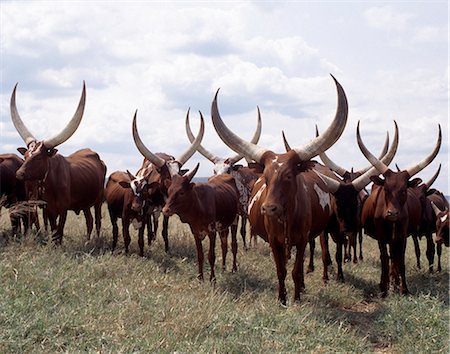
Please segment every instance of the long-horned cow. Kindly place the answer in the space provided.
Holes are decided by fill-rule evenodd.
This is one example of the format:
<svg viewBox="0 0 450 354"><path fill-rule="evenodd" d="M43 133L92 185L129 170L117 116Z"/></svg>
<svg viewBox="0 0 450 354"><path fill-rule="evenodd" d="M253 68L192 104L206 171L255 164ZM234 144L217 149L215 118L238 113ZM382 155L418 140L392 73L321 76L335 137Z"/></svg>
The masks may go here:
<svg viewBox="0 0 450 354"><path fill-rule="evenodd" d="M259 176L249 167L237 164L244 156L240 154L224 158L216 155L212 153L200 145L197 151L214 164L213 170L214 175L229 174L235 179L236 186L239 192L239 206L238 213L241 217L241 224L240 231L245 249L247 249L246 238L247 213L249 201L253 186ZM258 143L261 133L261 118L258 106L258 118L257 127L251 141L254 145ZM186 123L186 132L191 144L195 138L190 128L189 120L187 118ZM233 228L238 226L232 226L232 239L236 239L236 230Z"/></svg>
<svg viewBox="0 0 450 354"><path fill-rule="evenodd" d="M430 202L433 210L435 226L435 230L436 236L435 241L437 245L438 265L437 271L441 272L442 268L441 264L442 244L449 248L449 203L445 196L439 191L433 188L428 195L427 198Z"/></svg>
<svg viewBox="0 0 450 354"><path fill-rule="evenodd" d="M42 198L47 203L46 211L53 234L53 239L58 243L62 242L63 232L68 210L73 210L78 214L81 210L85 214L87 226L87 234L89 238L93 228L93 220L90 208L94 205L95 213L95 222L97 234L99 236L101 225L101 207L103 202L106 167L97 153L89 149L82 149L66 157L57 153L56 147L64 142L74 134L82 119L85 105L86 93L85 83L83 83L82 93L77 110L65 128L58 134L48 139L38 141L28 130L19 115L16 105L16 84L11 97L11 115L14 126L28 147L17 149L24 155L25 161L16 174L17 178L21 180L39 182L42 188Z"/></svg>
<svg viewBox="0 0 450 354"><path fill-rule="evenodd" d="M287 252L295 245L296 255L294 268L292 274L295 286L294 295L294 301L300 301L300 293L304 286L303 258L306 245L309 239L321 233L326 226L332 213L330 202L330 195L326 191L326 187L320 177L313 172L309 171L315 165L310 159L329 148L338 140L344 129L347 120L348 106L344 90L334 78L338 96L338 105L336 114L332 123L324 133L302 148L295 148L286 153L278 154L265 148L259 147L240 138L227 128L220 117L217 105L217 93L212 104L212 118L216 131L223 141L233 150L249 159L258 162L263 168L263 173L254 186L249 207L249 221L254 231L270 244L276 265L279 286L278 297L281 303L286 304L286 289L285 285L287 256Z"/></svg>
<svg viewBox="0 0 450 354"><path fill-rule="evenodd" d="M203 267L204 257L202 245L202 241L207 235L209 239L209 249L208 258L211 270L210 281L215 281L215 275L214 267L215 261L215 248L216 232L219 232L221 241L222 251L222 269L225 270L227 249L227 242L228 230L234 221L237 215L238 201L239 194L233 177L227 174L221 174L210 177L206 183L194 183L191 181L198 169L199 163L194 169L183 176L175 175L173 176L171 185L168 190L168 197L163 210L164 215L170 216L174 214L178 215L183 223L188 223L195 240L197 253L198 269L198 278L203 280ZM237 271L236 255L237 253L237 242L232 243L233 262L232 271Z"/></svg>
<svg viewBox="0 0 450 354"><path fill-rule="evenodd" d="M358 122L357 133L357 142L364 155L383 177L376 176L372 177L373 185L371 194L363 206L361 221L367 234L377 240L380 249L381 269L380 291L382 296L386 296L388 291L391 277L395 290L399 286L402 294L408 294L405 271L405 251L409 224L408 189L419 184L421 180L417 178L410 179L427 166L436 157L441 144L442 136L440 124L437 143L431 154L418 163L403 171L395 172L388 168L385 164L370 153L361 140Z"/></svg>
<svg viewBox="0 0 450 354"><path fill-rule="evenodd" d="M353 248L353 262L357 263L356 247L357 237L359 240L359 258L363 260L362 247L362 227L360 221L362 206L367 198L368 194L365 188L371 182L370 177L378 174L377 170L371 165L368 167L355 171L349 171L334 163L324 152L319 155L323 163L341 178L331 178L325 175L321 174L330 191L335 198L335 214L338 224L338 235L344 238L344 261L351 260L351 248ZM398 129L396 124L393 144L388 152L389 142L389 137L387 133L385 143L380 158L388 166L391 162L397 149L398 143ZM318 131L316 126L316 135L319 135Z"/></svg>
<svg viewBox="0 0 450 354"><path fill-rule="evenodd" d="M145 178L151 175L147 182L152 185L152 192L149 197L146 207L146 221L139 231L139 238L144 237L140 234L144 232L144 226L147 225L149 231L151 229L150 218L152 216L154 220L154 231L153 235L156 235L156 230L158 218L167 197L167 191L171 183L173 176L184 174L181 168L197 150L203 137L204 131L204 120L200 113L201 119L199 132L196 138L183 154L176 158L170 155L163 153L153 153L145 146L140 137L137 128L137 110L133 118L132 131L134 141L137 148L144 158L142 166L136 174L136 178ZM169 253L168 230L168 223L169 217L164 214L162 235L165 243L165 251ZM152 236L149 233L148 241L150 244ZM186 120L188 119L190 110L187 110Z"/></svg>

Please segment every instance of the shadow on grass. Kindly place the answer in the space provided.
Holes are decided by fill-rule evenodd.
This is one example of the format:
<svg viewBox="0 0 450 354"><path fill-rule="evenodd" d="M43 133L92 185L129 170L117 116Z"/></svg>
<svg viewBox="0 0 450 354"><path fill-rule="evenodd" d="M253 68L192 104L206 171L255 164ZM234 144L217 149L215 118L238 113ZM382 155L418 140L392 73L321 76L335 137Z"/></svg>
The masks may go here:
<svg viewBox="0 0 450 354"><path fill-rule="evenodd" d="M266 279L261 277L257 274L250 272L245 269L240 268L236 273L227 272L223 273L223 279L217 284L221 291L225 291L231 294L234 298L238 298L244 293L249 292L259 294L265 292L272 292L275 294L277 290L277 283L270 279Z"/></svg>
<svg viewBox="0 0 450 354"><path fill-rule="evenodd" d="M422 272L417 272L408 277L407 278L407 284L412 296L419 295L430 295L436 298L440 301L444 303L448 306L450 302L449 301L449 293L450 289L449 280L450 273L448 271L429 273L427 270Z"/></svg>

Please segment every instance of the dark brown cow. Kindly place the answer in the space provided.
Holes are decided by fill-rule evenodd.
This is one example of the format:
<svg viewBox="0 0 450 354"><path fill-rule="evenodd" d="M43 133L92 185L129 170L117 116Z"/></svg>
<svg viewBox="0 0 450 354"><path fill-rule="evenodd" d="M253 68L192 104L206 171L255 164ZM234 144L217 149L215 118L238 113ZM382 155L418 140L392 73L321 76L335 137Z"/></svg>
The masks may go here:
<svg viewBox="0 0 450 354"><path fill-rule="evenodd" d="M241 225L240 232L243 242L245 251L247 250L246 237L247 211L250 197L253 186L260 174L255 173L251 168L236 164L245 156L239 154L226 158L222 158L205 149L201 144L198 148L198 152L214 164L213 170L214 175L229 174L235 179L236 186L239 192L239 206L238 213L241 218ZM258 143L261 133L261 118L258 106L258 119L257 128L251 141L254 145ZM186 123L186 132L191 144L195 138L190 128L189 121L187 118ZM232 234L232 238L236 238L235 232L236 232L234 224L231 229ZM255 238L253 239L256 240L256 235L250 235Z"/></svg>
<svg viewBox="0 0 450 354"><path fill-rule="evenodd" d="M427 198L430 202L434 213L435 219L435 228L436 236L435 240L437 245L438 265L437 271L441 272L442 268L441 264L442 244L449 248L449 205L448 201L442 193L434 189L433 188Z"/></svg>
<svg viewBox="0 0 450 354"><path fill-rule="evenodd" d="M337 206L340 211L336 213L340 220L341 232L347 229L346 233L347 237L344 244L344 262L352 260L351 250L353 249L353 262L357 264L357 241L359 241L359 259L363 260L362 244L363 234L362 227L360 221L360 216L363 204L368 197L368 193L365 187L371 180L367 178L361 178L354 184L351 182L365 174L366 176L375 174L376 169L372 169L372 173L366 174L373 167L371 166L355 171L346 169L333 162L325 152L319 155L323 163L339 176L342 178L337 180L343 185L340 187L335 183L331 182L331 189L335 191L333 194L337 201ZM354 200L354 192L355 188L349 185L356 185L360 190L357 195L356 216L351 210L355 210L354 202L345 202L345 200ZM386 140L379 158L382 159L388 151L389 143L389 136L387 132ZM389 165L393 157L392 158L383 162ZM319 133L316 125L316 137ZM349 192L343 192L346 188Z"/></svg>
<svg viewBox="0 0 450 354"><path fill-rule="evenodd" d="M258 162L263 168L263 174L255 183L249 208L249 221L256 233L269 242L273 253L277 271L279 286L279 293L278 297L281 303L286 304L286 289L285 285L287 254L294 245L297 249L294 269L292 273L295 286L294 297L295 302L300 300L300 293L304 286L303 258L306 245L309 239L315 234L321 233L327 225L332 212L330 195L326 191L326 187L318 175L313 172L305 173L315 165L309 159L326 150L336 142L344 130L347 119L348 106L344 90L338 82L333 78L337 87L338 97L338 108L333 122L323 135L317 137L304 147L293 149L286 153L277 154L267 149L262 148L241 139L227 128L220 117L217 106L217 93L212 105L212 118L216 131L223 141L233 150L249 159Z"/></svg>
<svg viewBox="0 0 450 354"><path fill-rule="evenodd" d="M197 137L184 153L177 158L164 153L159 153L153 154L143 143L138 133L136 120L137 118L137 110L133 118L132 131L133 137L136 147L144 157L143 165L136 174L136 177L142 178L151 174L148 183L152 185L152 193L149 197L145 213L147 217L143 226L147 225L149 232L148 239L149 245L156 232L157 224L160 212L167 197L167 191L174 175L179 175L183 174L182 167L196 151L203 137L204 131L204 121L200 112L201 120L199 133ZM162 235L165 243L165 251L169 253L168 232L168 217L164 215ZM154 230L152 235L151 230L151 217L153 217L154 223ZM139 231L139 233L144 233L144 226ZM186 118L189 119L189 109Z"/></svg>
<svg viewBox="0 0 450 354"><path fill-rule="evenodd" d="M144 214L145 210L145 205L151 192L149 184L147 182L148 176L141 178L137 178L129 172L117 171L112 173L108 179L105 190L105 198L108 205L108 209L113 228L113 234L112 251L116 247L118 239L118 232L117 219L122 218L122 230L126 254L129 250L129 245L131 240L129 232L129 228L130 222L136 230L141 229L146 219ZM144 256L144 244L143 233L140 233L138 242L141 256Z"/></svg>
<svg viewBox="0 0 450 354"><path fill-rule="evenodd" d="M106 172L106 166L96 153L89 149L80 150L66 157L58 154L55 147L66 141L76 130L81 121L84 112L86 91L84 82L81 98L76 113L64 130L52 138L38 142L28 130L22 121L17 110L15 99L17 84L13 91L11 99L11 113L13 124L28 147L18 149L25 157L25 161L16 174L18 179L28 181L41 181L43 194L42 198L47 203L46 211L50 224L54 240L61 244L63 232L68 210L74 210L77 214L82 210L86 218L88 239L93 229L93 221L90 207L94 206L95 212L95 220L97 235L99 235L101 226L101 206L103 202L104 184Z"/></svg>
<svg viewBox="0 0 450 354"><path fill-rule="evenodd" d="M408 294L405 272L405 251L409 225L408 188L414 187L420 183L420 179L410 179L428 165L436 156L440 148L442 137L440 125L437 144L431 154L419 163L403 171L395 172L390 169L367 150L361 139L359 131L359 122L357 132L358 145L365 156L384 178L372 177L374 184L372 192L362 208L362 223L367 234L378 241L382 268L381 272L380 289L382 297L387 295L391 276L395 290L400 285L401 294ZM387 248L389 244L389 253Z"/></svg>
<svg viewBox="0 0 450 354"><path fill-rule="evenodd" d="M23 165L24 160L15 154L0 154L0 199L3 199L0 208L3 206L9 208L15 205L19 202L23 202L28 200L28 193L26 184L23 181L16 178L16 172ZM21 230L21 223L23 223L25 233L34 223L38 229L39 227L39 222L36 210L31 208L30 212L25 215L20 215L18 216L10 212L10 218L13 235L16 235Z"/></svg>
<svg viewBox="0 0 450 354"><path fill-rule="evenodd" d="M420 253L419 240L423 236L425 236L427 243L426 255L429 263L429 272L433 271L435 248L432 234L435 230L436 225L431 202L427 197L429 193L429 189L434 181L437 177L440 171L440 167L430 180L417 186L407 189L408 195L407 203L409 218L408 234L412 236L414 244L417 266L420 270L421 266L420 261ZM398 172L400 170L397 165ZM440 262L440 255L439 257L439 264Z"/></svg>
<svg viewBox="0 0 450 354"><path fill-rule="evenodd" d="M333 211L336 222L335 229L331 234L337 246L337 255L336 259L338 260L338 253L342 252L339 248L349 240L356 239L356 235L360 228L360 206L359 197L361 192L371 181L371 177L380 173L373 167L368 169L357 178L344 180L333 178L323 174L320 170L316 171L326 184L329 192L334 196ZM395 124L395 132L393 144L389 150L381 160L388 165L392 160L396 152L398 145L398 130Z"/></svg>
<svg viewBox="0 0 450 354"><path fill-rule="evenodd" d="M219 232L222 246L222 269L225 270L226 261L228 229L234 221L237 215L239 193L236 186L234 178L226 174L217 175L210 178L207 183L193 183L192 179L198 169L199 165L198 163L195 169L183 176L175 175L173 176L171 185L168 190L168 197L163 210L164 215L169 216L177 214L183 223L188 223L194 236L197 251L198 271L198 278L203 280L203 267L204 257L202 245L202 241L207 235L209 238L209 249L208 258L211 270L210 281L215 281L214 265L215 261L215 246L216 232ZM237 249L236 234L232 243L233 262L232 271L237 271L236 257Z"/></svg>

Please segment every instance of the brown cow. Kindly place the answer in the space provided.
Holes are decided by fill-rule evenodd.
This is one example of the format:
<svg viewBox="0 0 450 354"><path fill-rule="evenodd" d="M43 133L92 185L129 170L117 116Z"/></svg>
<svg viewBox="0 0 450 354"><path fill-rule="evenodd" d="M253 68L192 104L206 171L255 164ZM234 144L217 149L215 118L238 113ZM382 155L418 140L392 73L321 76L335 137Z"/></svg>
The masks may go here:
<svg viewBox="0 0 450 354"><path fill-rule="evenodd" d="M331 233L338 248L348 240L356 239L357 232L360 231L360 210L361 206L360 199L361 192L371 181L371 177L379 174L375 167L367 169L363 169L366 171L357 178L348 178L343 180L329 177L320 171L316 171L326 184L329 192L333 195L335 200L333 212L337 223L335 232ZM398 145L398 128L395 124L395 133L393 143L389 150L382 159L383 163L388 165L392 160L396 152ZM354 261L357 258L355 253Z"/></svg>
<svg viewBox="0 0 450 354"><path fill-rule="evenodd" d="M419 240L423 236L425 236L427 244L426 255L428 260L430 273L433 272L433 268L435 249L434 242L432 236L436 226L436 221L433 212L431 201L426 197L430 193L429 189L434 181L437 177L440 171L441 166L440 165L437 171L430 180L414 187L408 188L407 192L408 196L407 202L409 218L408 234L412 237L414 244L417 266L420 270L421 266L420 261L420 253ZM402 170L397 166L398 171ZM440 262L440 254L438 257Z"/></svg>
<svg viewBox="0 0 450 354"><path fill-rule="evenodd" d="M282 304L286 304L286 289L285 285L287 254L293 245L297 249L294 269L292 273L295 286L294 301L300 301L300 291L304 288L303 260L305 248L308 241L315 233L320 234L328 223L331 213L331 201L329 193L325 192L326 188L320 177L313 172L305 173L315 165L310 159L333 145L338 139L344 130L347 119L348 106L344 90L338 82L333 78L337 87L338 99L338 108L333 122L321 136L317 137L304 147L293 149L286 153L278 154L250 143L240 138L227 128L220 117L217 106L217 93L212 105L212 117L215 128L219 136L231 149L260 164L263 168L263 174L255 184L249 208L249 221L256 233L269 242L273 253L278 275L279 292L278 298Z"/></svg>
<svg viewBox="0 0 450 354"><path fill-rule="evenodd" d="M346 228L354 231L347 231L347 238L344 244L344 262L352 261L351 249L353 249L353 262L357 264L357 241L359 241L359 259L363 260L362 244L363 234L362 227L360 221L360 216L363 204L368 197L368 193L365 187L370 181L370 179L361 178L356 184L360 190L357 195L357 205L356 207L357 213L356 217L352 212L339 212L342 216L340 225L343 226L341 222L345 219L345 223L350 226ZM347 193L342 191L345 189L354 190L350 187L350 183L370 170L371 166L353 172L353 167L350 171L340 166L330 159L325 152L319 155L323 163L339 176L342 177L338 181L348 185L348 187L341 186L341 192L333 193L338 202L337 207L343 211L346 208L355 208L348 205L351 203L339 202L339 200L352 199L352 192ZM379 158L382 159L388 151L389 143L389 136L387 132L385 143ZM334 187L331 188L337 192L339 188L335 183L331 182ZM317 125L316 127L316 136L319 135ZM384 161L388 166L391 161ZM359 182L364 180L366 182ZM376 170L372 170L374 173Z"/></svg>
<svg viewBox="0 0 450 354"><path fill-rule="evenodd" d="M106 172L106 166L96 153L89 149L80 150L66 157L58 154L55 147L63 143L73 135L81 121L84 112L86 91L84 82L81 98L75 114L63 131L51 138L41 141L37 141L24 124L17 111L15 99L17 84L14 88L11 99L11 117L16 129L28 147L18 149L25 157L25 161L16 174L18 179L28 181L41 181L43 189L42 199L47 203L46 211L53 234L53 238L58 244L62 242L63 232L68 210L74 210L77 214L82 210L86 218L88 239L93 229L93 221L90 207L94 206L97 236L99 235L101 226L101 207L103 202L104 184Z"/></svg>
<svg viewBox="0 0 450 354"><path fill-rule="evenodd" d="M28 187L24 181L17 179L16 174L17 170L22 166L24 160L15 154L0 154L0 198L2 201L0 208L4 206L8 208L12 207L18 203L28 200ZM23 223L25 233L34 223L39 230L39 222L36 209L34 208L30 208L29 212L24 215L18 215L10 212L10 218L13 235L17 235L21 228L21 224Z"/></svg>
<svg viewBox="0 0 450 354"><path fill-rule="evenodd" d="M136 147L144 157L143 165L136 174L137 178L142 178L151 174L148 183L152 185L152 193L149 197L145 212L146 218L144 225L138 232L143 234L145 225L147 225L149 231L148 240L149 244L156 233L156 229L159 216L161 210L167 197L167 191L174 175L180 175L186 172L180 169L196 151L203 137L204 131L204 121L200 112L201 120L199 134L186 151L177 158L164 153L159 153L153 154L143 143L138 133L136 120L137 118L137 110L133 118L132 131L133 137ZM169 253L168 232L168 217L164 215L162 235L165 243L165 251ZM154 231L151 235L151 222L150 217L153 217L154 223ZM189 109L185 120L189 119Z"/></svg>
<svg viewBox="0 0 450 354"><path fill-rule="evenodd" d="M112 173L108 179L105 189L105 198L108 205L108 209L113 228L113 236L112 249L114 252L118 239L118 232L117 219L122 218L122 230L126 254L129 250L129 245L131 240L129 232L129 227L130 223L137 229L141 229L145 220L145 206L151 192L149 184L147 182L149 175L142 178L137 178L129 172L117 171ZM144 256L144 246L143 233L140 232L138 242L141 256Z"/></svg>
<svg viewBox="0 0 450 354"><path fill-rule="evenodd" d="M239 206L238 213L241 218L241 225L240 232L243 242L245 251L247 250L246 239L246 226L248 217L247 215L248 205L252 189L255 182L258 178L260 174L255 173L251 168L236 164L245 156L239 154L230 157L222 158L205 149L201 144L198 148L198 152L214 164L213 170L214 175L229 174L235 179L236 186L239 192ZM257 128L251 141L254 145L258 143L261 133L261 118L258 106L258 121ZM187 118L186 123L186 133L191 143L195 140L194 136L190 128L189 121ZM231 230L232 238L235 238L236 229L237 225L232 225ZM251 235L255 241L256 239L256 235Z"/></svg>
<svg viewBox="0 0 450 354"><path fill-rule="evenodd" d="M237 215L238 201L239 194L235 182L234 178L226 174L217 175L209 178L208 183L195 183L191 182L193 177L198 169L199 163L195 168L184 176L175 175L173 176L171 185L168 190L168 197L163 210L164 215L169 216L177 214L183 223L188 223L194 236L197 251L198 271L198 278L203 281L203 265L204 257L202 245L202 241L207 235L209 238L209 249L208 258L211 270L210 281L215 281L214 265L215 261L215 246L216 232L219 232L222 246L222 269L225 270L226 261L228 228L232 225ZM236 255L237 253L237 247L236 236L232 243L233 262L232 271L237 271Z"/></svg>
<svg viewBox="0 0 450 354"><path fill-rule="evenodd" d="M439 134L436 146L430 155L420 162L403 171L395 172L390 169L367 150L360 137L358 121L357 134L358 145L365 156L384 178L372 177L374 184L372 192L362 208L362 223L367 234L377 240L379 245L382 271L381 270L380 290L383 297L387 295L390 276L393 280L395 290L400 285L401 294L408 294L405 272L405 251L409 225L408 188L414 187L420 183L420 179L410 179L428 165L436 156L440 147L442 138L441 129L439 124ZM389 262L391 262L389 275Z"/></svg>
<svg viewBox="0 0 450 354"><path fill-rule="evenodd" d="M435 228L436 236L435 240L437 245L438 265L437 271L441 272L442 268L441 264L442 244L449 248L449 205L448 201L442 193L434 189L433 188L427 198L431 203L435 218Z"/></svg>

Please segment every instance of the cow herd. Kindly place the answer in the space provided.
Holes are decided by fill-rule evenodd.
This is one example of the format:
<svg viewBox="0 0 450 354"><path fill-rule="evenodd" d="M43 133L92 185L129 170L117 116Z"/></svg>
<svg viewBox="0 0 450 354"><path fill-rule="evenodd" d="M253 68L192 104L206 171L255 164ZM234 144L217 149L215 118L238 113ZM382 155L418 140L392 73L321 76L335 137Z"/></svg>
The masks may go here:
<svg viewBox="0 0 450 354"><path fill-rule="evenodd" d="M405 271L405 251L407 239L411 235L414 242L418 266L420 267L419 237L426 236L428 268L432 272L436 247L438 258L437 271L441 270L442 245L449 246L449 204L441 192L430 188L439 172L426 182L414 177L434 160L440 149L442 137L440 125L435 147L424 159L404 169L393 170L388 167L396 153L399 141L398 125L394 120L394 139L389 145L389 134L378 158L367 149L361 138L359 121L356 132L358 146L370 164L359 171L337 165L324 153L339 139L345 128L348 114L348 104L344 90L334 77L338 97L336 114L328 127L320 134L316 126L316 136L305 146L291 148L283 131L285 152L275 152L258 145L261 132L261 117L258 107L257 128L251 141L243 140L226 126L218 111L218 90L211 105L212 122L219 138L237 154L227 157L216 156L201 145L205 129L203 116L200 112L200 128L196 136L191 132L188 109L185 123L187 136L186 151L177 157L164 153L153 153L142 141L137 128L137 110L132 121L132 134L135 145L144 158L142 167L134 174L127 170L113 172L106 179L106 166L97 153L89 149L82 149L66 157L58 154L56 147L70 138L82 120L86 98L86 89L84 84L78 108L66 127L53 137L39 141L29 131L20 117L16 105L16 84L10 102L12 122L27 146L17 149L25 158L10 153L0 154L1 203L7 207L36 200L46 202L42 212L46 229L48 222L55 243L60 244L63 239L65 221L69 210L84 214L89 238L94 227L93 206L97 236L101 229L101 206L106 201L112 225L112 250L116 248L119 235L118 219L121 219L125 251L130 250L130 224L138 231L139 254L144 255L144 234L147 227L147 244L151 244L156 235L159 217L162 212L165 250L169 251L169 217L175 214L190 227L197 248L198 278L203 279L204 254L201 242L208 236L209 242L210 281L215 281L214 267L216 234L220 236L223 269L225 269L229 230L231 230L232 272L237 271L237 234L239 216L243 243L247 249L246 224L248 219L252 238L260 237L269 243L275 263L278 280L278 300L286 305L287 295L285 281L287 273L287 262L295 248L294 266L292 273L294 284L294 300L299 301L304 286L304 257L308 243L310 247L309 271L313 270L313 252L316 236L320 238L324 268L323 279L328 281L328 267L331 262L328 246L329 235L336 244L337 279L344 281L342 261L363 259L362 238L363 232L378 241L381 264L380 292L385 297L390 287L404 294L408 293ZM200 165L191 170L183 170L183 166L197 150L214 164L214 175L204 183L192 182ZM23 218L10 214L13 234L19 232L21 225L26 229L39 222L36 209ZM248 166L236 164L243 158L248 161ZM318 155L324 164L311 160ZM370 194L365 188L373 182ZM356 251L359 240L359 257Z"/></svg>

